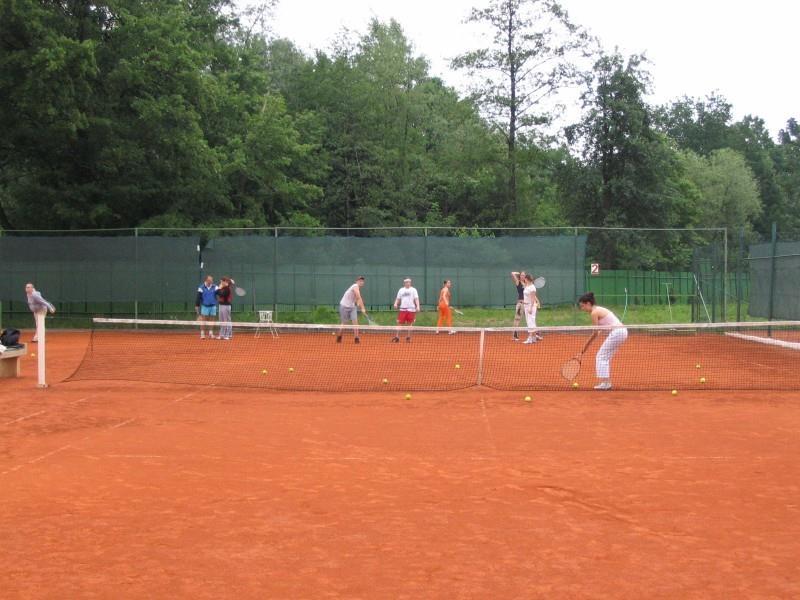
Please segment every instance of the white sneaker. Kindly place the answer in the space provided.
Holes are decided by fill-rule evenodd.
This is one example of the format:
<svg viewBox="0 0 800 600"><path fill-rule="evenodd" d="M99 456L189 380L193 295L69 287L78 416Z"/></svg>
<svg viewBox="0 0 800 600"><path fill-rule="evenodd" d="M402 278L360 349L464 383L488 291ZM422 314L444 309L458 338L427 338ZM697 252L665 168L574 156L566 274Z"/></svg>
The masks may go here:
<svg viewBox="0 0 800 600"><path fill-rule="evenodd" d="M533 338L528 337L523 343L524 344L532 344L536 342L537 341Z"/></svg>
<svg viewBox="0 0 800 600"><path fill-rule="evenodd" d="M447 334L450 335L454 335L458 332L454 331L451 331Z"/></svg>
<svg viewBox="0 0 800 600"><path fill-rule="evenodd" d="M607 382L602 382L594 386L595 391L596 390L608 390L612 389L612 387L611 383L606 381Z"/></svg>

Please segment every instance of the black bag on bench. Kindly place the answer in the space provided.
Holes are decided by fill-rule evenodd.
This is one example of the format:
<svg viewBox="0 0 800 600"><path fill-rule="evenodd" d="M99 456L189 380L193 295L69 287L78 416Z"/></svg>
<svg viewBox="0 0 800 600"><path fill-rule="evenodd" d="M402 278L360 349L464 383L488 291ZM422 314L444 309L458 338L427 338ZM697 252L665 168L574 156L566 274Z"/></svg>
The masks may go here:
<svg viewBox="0 0 800 600"><path fill-rule="evenodd" d="M20 335L20 331L12 328L8 328L3 330L0 334L0 344L9 348L18 347L22 347L19 343Z"/></svg>

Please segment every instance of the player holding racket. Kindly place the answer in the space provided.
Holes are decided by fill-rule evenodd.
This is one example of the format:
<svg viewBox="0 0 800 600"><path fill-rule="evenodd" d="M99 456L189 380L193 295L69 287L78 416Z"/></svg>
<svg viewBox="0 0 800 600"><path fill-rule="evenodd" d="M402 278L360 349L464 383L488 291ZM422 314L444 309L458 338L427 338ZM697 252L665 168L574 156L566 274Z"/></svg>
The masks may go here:
<svg viewBox="0 0 800 600"><path fill-rule="evenodd" d="M536 287L533 282L533 276L527 273L523 276L522 281L525 285L523 292L523 304L525 317L528 330L528 338L522 343L527 344L535 343L541 338L536 331L536 317L537 311L540 306L537 293Z"/></svg>
<svg viewBox="0 0 800 600"><path fill-rule="evenodd" d="M519 341L519 336L516 330L522 317L525 312L524 307L524 290L525 286L524 279L527 274L523 271L517 272L511 271L511 277L517 291L518 297L515 307L514 319L513 326L515 329L512 336L512 341Z"/></svg>
<svg viewBox="0 0 800 600"><path fill-rule="evenodd" d="M360 308L363 314L367 317L367 314L360 291L361 287L365 284L365 276L360 276L356 279L355 283L348 287L340 301L339 310L341 324L344 325L351 321L354 327L354 341L356 344L360 343L358 324L358 308ZM340 327L337 334L336 342L341 344L343 327Z"/></svg>
<svg viewBox="0 0 800 600"><path fill-rule="evenodd" d="M609 309L596 305L595 297L591 291L579 297L579 306L582 311L590 313L593 326L615 327L608 332L607 337L599 349L596 356L596 373L599 383L593 387L597 390L608 390L612 389L610 367L611 359L628 336L628 331L616 315ZM601 332L596 330L587 342L584 351Z"/></svg>
<svg viewBox="0 0 800 600"><path fill-rule="evenodd" d="M439 316L437 322L436 334L438 334L442 325L446 323L446 326L450 329L449 334L451 335L455 333L452 329L452 308L450 305L451 297L451 293L450 289L452 285L451 280L444 280L442 289L440 291L438 306L438 310Z"/></svg>
<svg viewBox="0 0 800 600"><path fill-rule="evenodd" d="M231 340L233 333L231 311L232 296L231 287L236 283L229 277L226 276L221 278L216 294L219 307L219 322L220 326L218 340Z"/></svg>
<svg viewBox="0 0 800 600"><path fill-rule="evenodd" d="M412 281L410 278L406 278L398 292L394 304L394 308L399 310L397 319L398 327L396 335L392 338L392 342L399 342L400 328L405 325L409 328L406 335L406 342L411 342L410 329L415 320L416 314L421 310L419 300L419 296L417 290L411 285Z"/></svg>

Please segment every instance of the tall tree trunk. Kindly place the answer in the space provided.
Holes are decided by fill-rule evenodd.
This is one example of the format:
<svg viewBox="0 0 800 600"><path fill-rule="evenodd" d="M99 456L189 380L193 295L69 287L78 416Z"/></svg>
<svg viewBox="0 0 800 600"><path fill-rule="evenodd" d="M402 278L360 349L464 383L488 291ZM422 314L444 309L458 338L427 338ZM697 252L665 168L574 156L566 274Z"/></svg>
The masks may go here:
<svg viewBox="0 0 800 600"><path fill-rule="evenodd" d="M508 202L511 209L511 216L515 217L517 213L516 165L516 144L517 110L516 94L517 80L517 68L513 44L515 23L514 22L515 15L513 8L509 11L507 27L507 55L509 60L510 104L508 146L509 175L508 184Z"/></svg>

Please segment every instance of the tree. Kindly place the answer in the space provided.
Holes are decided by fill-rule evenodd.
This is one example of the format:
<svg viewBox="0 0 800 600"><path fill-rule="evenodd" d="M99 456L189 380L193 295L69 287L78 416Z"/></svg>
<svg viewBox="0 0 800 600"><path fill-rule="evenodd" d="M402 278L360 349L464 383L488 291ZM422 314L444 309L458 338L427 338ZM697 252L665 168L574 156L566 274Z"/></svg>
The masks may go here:
<svg viewBox="0 0 800 600"><path fill-rule="evenodd" d="M492 36L490 46L469 52L454 59L451 65L457 69L466 69L471 76L480 73L483 77L475 91L475 98L489 120L503 133L507 151L506 161L507 175L506 200L510 216L515 216L518 209L517 171L518 167L518 138L530 134L531 141L535 136L534 128L549 122L553 117L544 107L544 102L565 86L581 80L583 75L573 62L577 54L586 50L589 39L585 31L571 22L566 12L555 0L492 0L487 8L473 9L467 21L488 26Z"/></svg>
<svg viewBox="0 0 800 600"><path fill-rule="evenodd" d="M706 158L689 151L684 152L685 165L687 177L694 183L700 193L700 197L697 207L697 224L704 227L723 227L732 230L744 229L750 232L754 221L760 214L762 209L757 182L745 159L740 153L728 148L723 148L714 151Z"/></svg>
<svg viewBox="0 0 800 600"><path fill-rule="evenodd" d="M680 227L692 222L694 208L688 200L678 157L665 138L654 129L651 109L643 100L650 76L641 68L644 60L641 56L633 56L626 60L618 54L604 56L595 64L594 73L596 80L583 96L586 118L579 124L567 129L567 139L581 150L581 160L573 162L566 170L566 192L572 222L584 225L623 228L645 227L652 228ZM667 234L655 245L652 237L630 232L605 232L590 239L590 252L609 268L664 268L688 261L687 249L675 247L676 241Z"/></svg>
<svg viewBox="0 0 800 600"><path fill-rule="evenodd" d="M715 150L729 146L731 139L732 115L732 105L721 95L712 93L704 100L695 98L685 97L670 104L659 108L655 112L655 121L659 129L675 141L681 149L688 149L702 156L707 156Z"/></svg>

